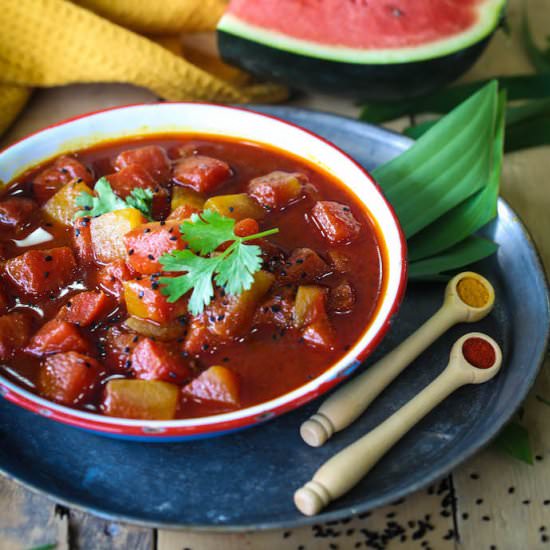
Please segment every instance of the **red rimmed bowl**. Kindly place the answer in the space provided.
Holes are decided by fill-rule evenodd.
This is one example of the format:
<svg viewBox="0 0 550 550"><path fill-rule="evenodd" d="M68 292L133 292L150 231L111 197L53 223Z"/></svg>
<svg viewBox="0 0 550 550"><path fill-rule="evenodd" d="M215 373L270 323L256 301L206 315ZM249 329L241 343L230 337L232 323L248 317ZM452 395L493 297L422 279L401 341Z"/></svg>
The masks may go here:
<svg viewBox="0 0 550 550"><path fill-rule="evenodd" d="M43 416L101 434L139 440L170 441L218 435L251 426L293 409L319 396L350 375L373 350L386 333L403 297L406 281L406 247L404 237L395 214L371 176L350 157L330 143L313 133L273 117L238 108L208 104L186 103L161 103L122 107L89 114L65 121L29 136L0 153L0 180L9 182L27 169L60 154L90 147L105 141L135 136L151 136L170 133L222 136L269 146L302 158L343 183L369 213L378 230L379 243L383 254L383 289L376 312L361 336L342 358L328 368L323 374L294 390L269 401L235 411L206 417L163 421L147 421L108 417L55 404L18 386L0 375L0 393L10 401Z"/></svg>

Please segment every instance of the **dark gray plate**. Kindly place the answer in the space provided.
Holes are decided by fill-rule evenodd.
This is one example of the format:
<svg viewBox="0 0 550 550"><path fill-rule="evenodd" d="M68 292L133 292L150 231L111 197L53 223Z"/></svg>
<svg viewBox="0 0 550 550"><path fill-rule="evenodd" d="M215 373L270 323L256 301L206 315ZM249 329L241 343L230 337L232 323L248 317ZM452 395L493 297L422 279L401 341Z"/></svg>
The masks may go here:
<svg viewBox="0 0 550 550"><path fill-rule="evenodd" d="M498 218L486 232L500 244L498 255L473 267L490 279L496 288L497 302L494 313L474 327L491 335L503 346L505 362L502 371L491 383L459 389L404 437L354 490L329 506L322 515L312 519L303 517L293 506L292 495L328 457L371 429L426 386L446 365L450 346L459 336L474 328L470 325L457 326L422 355L371 407L357 422L320 449L312 449L301 441L297 428L320 404L316 402L261 426L220 438L176 444L144 444L108 439L53 422L0 401L0 468L5 474L62 502L111 519L177 528L232 530L278 528L341 518L391 502L434 481L483 447L513 414L532 385L546 349L549 321L547 285L535 248L513 211L501 200ZM411 141L395 134L337 116L281 107L261 108L317 132L343 148L369 169L405 150ZM444 285L411 285L395 323L372 361L404 339L440 306Z"/></svg>

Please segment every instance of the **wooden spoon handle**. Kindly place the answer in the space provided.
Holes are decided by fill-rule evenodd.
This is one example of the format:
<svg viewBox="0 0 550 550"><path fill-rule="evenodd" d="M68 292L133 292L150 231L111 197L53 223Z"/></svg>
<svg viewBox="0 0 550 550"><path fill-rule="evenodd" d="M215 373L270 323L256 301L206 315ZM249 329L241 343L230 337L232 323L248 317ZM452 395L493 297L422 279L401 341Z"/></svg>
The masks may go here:
<svg viewBox="0 0 550 550"><path fill-rule="evenodd" d="M316 515L331 501L346 493L360 481L387 451L423 417L457 388L469 382L469 378L458 371L447 367L444 372L414 398L384 422L367 434L341 451L321 466L312 479L294 494L294 500L298 509L306 515Z"/></svg>
<svg viewBox="0 0 550 550"><path fill-rule="evenodd" d="M446 303L423 325L396 348L382 359L370 367L363 373L339 389L323 402L316 414L302 424L300 431L301 435L305 442L312 446L317 447L323 445L334 433L347 427L361 415L378 395L425 349L452 326L461 319L462 313L450 304Z"/></svg>

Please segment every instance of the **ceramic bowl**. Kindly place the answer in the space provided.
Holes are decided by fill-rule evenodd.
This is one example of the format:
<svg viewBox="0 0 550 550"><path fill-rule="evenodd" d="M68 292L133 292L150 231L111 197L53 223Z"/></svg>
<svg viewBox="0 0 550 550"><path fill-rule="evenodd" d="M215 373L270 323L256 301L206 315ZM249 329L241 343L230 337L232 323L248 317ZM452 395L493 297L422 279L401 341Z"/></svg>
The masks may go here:
<svg viewBox="0 0 550 550"><path fill-rule="evenodd" d="M371 176L348 155L324 139L304 129L270 116L238 108L209 104L187 103L159 103L127 106L86 114L51 126L21 140L0 153L0 180L8 182L27 169L60 154L92 146L103 141L128 137L172 133L190 133L217 136L230 136L237 139L269 145L298 156L328 172L345 185L365 207L378 227L385 258L383 270L384 285L377 311L360 338L346 354L321 375L302 386L267 402L232 412L205 417L167 421L146 421L107 417L55 404L28 391L0 376L0 392L10 401L43 416L104 435L140 440L170 441L212 436L252 426L300 406L324 393L350 375L381 341L400 305L406 284L406 246L404 236L394 212Z"/></svg>

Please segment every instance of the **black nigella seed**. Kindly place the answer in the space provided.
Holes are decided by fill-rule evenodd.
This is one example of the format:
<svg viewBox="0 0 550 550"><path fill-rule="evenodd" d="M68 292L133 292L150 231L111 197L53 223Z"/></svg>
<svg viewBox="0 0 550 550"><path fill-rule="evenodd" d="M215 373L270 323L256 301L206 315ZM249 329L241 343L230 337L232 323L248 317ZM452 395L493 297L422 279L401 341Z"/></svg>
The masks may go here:
<svg viewBox="0 0 550 550"><path fill-rule="evenodd" d="M545 543L548 542L549 538L546 534L543 534L541 537L541 541Z"/></svg>
<svg viewBox="0 0 550 550"><path fill-rule="evenodd" d="M483 499L482 498L478 498L476 501L477 506L478 505L481 505L483 503Z"/></svg>
<svg viewBox="0 0 550 550"><path fill-rule="evenodd" d="M218 314L217 321L223 321L224 317L225 319L225 314L220 314L219 316Z"/></svg>
<svg viewBox="0 0 550 550"><path fill-rule="evenodd" d="M158 282L154 282L151 284L151 288L154 290L157 290L159 287L160 286Z"/></svg>
<svg viewBox="0 0 550 550"><path fill-rule="evenodd" d="M124 351L125 353L129 353L130 351L130 347L126 346L124 349Z"/></svg>
<svg viewBox="0 0 550 550"><path fill-rule="evenodd" d="M230 360L230 358L229 357L225 357L221 360L224 362L229 362Z"/></svg>
<svg viewBox="0 0 550 550"><path fill-rule="evenodd" d="M50 272L46 271L44 274L45 279L46 278L49 278Z"/></svg>
<svg viewBox="0 0 550 550"><path fill-rule="evenodd" d="M475 480L479 479L479 475L475 473L472 473L470 476L471 479Z"/></svg>
<svg viewBox="0 0 550 550"><path fill-rule="evenodd" d="M489 516L485 515L483 517L482 515L482 520L486 522L488 522L492 519Z"/></svg>
<svg viewBox="0 0 550 550"><path fill-rule="evenodd" d="M230 206L229 209L230 212L234 212L234 207Z"/></svg>
<svg viewBox="0 0 550 550"><path fill-rule="evenodd" d="M304 260L300 258L296 260L296 264L303 264L304 262Z"/></svg>
<svg viewBox="0 0 550 550"><path fill-rule="evenodd" d="M508 488L508 492L509 494L513 494L515 492L515 488L512 486Z"/></svg>
<svg viewBox="0 0 550 550"><path fill-rule="evenodd" d="M136 343L138 341L138 337L136 334L132 340L133 343Z"/></svg>
<svg viewBox="0 0 550 550"><path fill-rule="evenodd" d="M168 376L172 378L177 378L177 374L175 372L171 371L169 371Z"/></svg>
<svg viewBox="0 0 550 550"><path fill-rule="evenodd" d="M550 500L548 499L547 499L543 501L543 505L547 506L550 505Z"/></svg>
<svg viewBox="0 0 550 550"><path fill-rule="evenodd" d="M75 236L78 237L80 236L80 229L76 228L75 231Z"/></svg>
<svg viewBox="0 0 550 550"><path fill-rule="evenodd" d="M530 500L528 499L525 500L524 501L523 499L522 504L527 505L531 504L530 503Z"/></svg>
<svg viewBox="0 0 550 550"><path fill-rule="evenodd" d="M134 253L134 249L129 249L128 254L129 255L133 255Z"/></svg>
<svg viewBox="0 0 550 550"><path fill-rule="evenodd" d="M147 255L149 256L147 256L149 260L154 261L155 259L154 255L150 254Z"/></svg>
<svg viewBox="0 0 550 550"><path fill-rule="evenodd" d="M205 351L209 349L209 345L210 344L204 343L201 347L203 351Z"/></svg>
<svg viewBox="0 0 550 550"><path fill-rule="evenodd" d="M536 455L535 458L538 461L542 461L543 459L544 458L540 455Z"/></svg>
<svg viewBox="0 0 550 550"><path fill-rule="evenodd" d="M467 513L462 513L462 518L463 520L467 520L469 516L469 514Z"/></svg>
<svg viewBox="0 0 550 550"><path fill-rule="evenodd" d="M144 228L144 233L150 233L151 231L151 229L150 228L146 228L145 230Z"/></svg>
<svg viewBox="0 0 550 550"><path fill-rule="evenodd" d="M132 361L130 360L126 360L125 365L126 368L130 368L132 364Z"/></svg>
<svg viewBox="0 0 550 550"><path fill-rule="evenodd" d="M144 291L139 291L138 296L138 298L142 299L144 296Z"/></svg>
<svg viewBox="0 0 550 550"><path fill-rule="evenodd" d="M283 538L287 538L291 536L291 532L289 531L287 531L283 533Z"/></svg>
<svg viewBox="0 0 550 550"><path fill-rule="evenodd" d="M179 239L175 236L172 236L168 239L171 241L176 241Z"/></svg>
<svg viewBox="0 0 550 550"><path fill-rule="evenodd" d="M46 262L51 262L53 259L54 258L50 255L46 255L48 256L44 256L46 257L44 258Z"/></svg>
<svg viewBox="0 0 550 550"><path fill-rule="evenodd" d="M163 226L167 223L165 221L160 221L160 226Z"/></svg>

